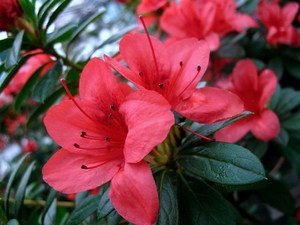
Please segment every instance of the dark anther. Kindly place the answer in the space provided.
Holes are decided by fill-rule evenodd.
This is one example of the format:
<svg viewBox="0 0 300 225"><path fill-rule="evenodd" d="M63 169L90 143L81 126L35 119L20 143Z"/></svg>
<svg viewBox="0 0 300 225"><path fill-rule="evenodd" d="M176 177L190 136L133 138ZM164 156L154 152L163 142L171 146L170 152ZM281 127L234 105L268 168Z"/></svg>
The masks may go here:
<svg viewBox="0 0 300 225"><path fill-rule="evenodd" d="M80 136L83 137L86 135L86 132L82 131Z"/></svg>
<svg viewBox="0 0 300 225"><path fill-rule="evenodd" d="M216 138L212 138L212 142L216 142Z"/></svg>
<svg viewBox="0 0 300 225"><path fill-rule="evenodd" d="M197 71L200 71L201 70L201 66L199 64L197 67Z"/></svg>
<svg viewBox="0 0 300 225"><path fill-rule="evenodd" d="M111 120L113 116L112 117L112 113L111 114L110 112L109 117Z"/></svg>
<svg viewBox="0 0 300 225"><path fill-rule="evenodd" d="M79 145L75 143L76 144L73 144L74 147L79 148L80 146Z"/></svg>
<svg viewBox="0 0 300 225"><path fill-rule="evenodd" d="M106 137L105 140L107 141L111 138L108 137Z"/></svg>
<svg viewBox="0 0 300 225"><path fill-rule="evenodd" d="M111 106L110 104L110 108L113 110L115 110L115 106L112 104Z"/></svg>
<svg viewBox="0 0 300 225"><path fill-rule="evenodd" d="M183 62L181 60L179 64L182 68L183 65Z"/></svg>
<svg viewBox="0 0 300 225"><path fill-rule="evenodd" d="M86 165L82 165L81 168L82 169L87 169L87 166Z"/></svg>
<svg viewBox="0 0 300 225"><path fill-rule="evenodd" d="M159 86L161 88L163 88L164 84L162 83L160 83Z"/></svg>
<svg viewBox="0 0 300 225"><path fill-rule="evenodd" d="M139 75L142 76L143 74L143 72L139 72Z"/></svg>

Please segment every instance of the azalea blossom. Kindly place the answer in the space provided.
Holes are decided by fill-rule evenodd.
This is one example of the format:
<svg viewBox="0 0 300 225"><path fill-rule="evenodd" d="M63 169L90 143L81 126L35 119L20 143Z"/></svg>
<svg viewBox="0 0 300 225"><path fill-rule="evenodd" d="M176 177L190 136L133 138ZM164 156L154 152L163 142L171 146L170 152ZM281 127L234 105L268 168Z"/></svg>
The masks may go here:
<svg viewBox="0 0 300 225"><path fill-rule="evenodd" d="M215 138L220 141L231 142L233 143L239 140L250 131L251 131L256 138L264 141L268 141L276 137L280 130L280 124L277 115L272 111L266 107L267 104L274 92L277 84L277 78L273 71L266 69L262 71L259 75L254 63L251 60L247 59L238 62L233 71L233 74L226 79L219 82L217 86L231 91L239 96L245 104L245 110L255 113L239 120L220 130L215 134Z"/></svg>
<svg viewBox="0 0 300 225"><path fill-rule="evenodd" d="M120 43L120 53L129 68L124 66L115 60L105 56L106 60L113 68L139 88L144 89L153 90L159 93L167 99L173 110L187 118L202 123L210 123L229 118L235 116L243 111L243 105L240 99L235 95L230 92L216 88L210 87L196 88L199 82L206 71L209 59L209 49L206 43L193 38L178 41L171 45L167 46L155 38L145 34L135 33L131 33L124 36Z"/></svg>
<svg viewBox="0 0 300 225"><path fill-rule="evenodd" d="M22 10L18 1L19 0L1 0L0 11L0 31L10 31L10 26L14 26L16 18L21 17L23 14L23 10Z"/></svg>
<svg viewBox="0 0 300 225"><path fill-rule="evenodd" d="M111 180L109 195L111 202L121 216L132 223L144 225L154 223L158 212L158 196L154 179L149 165L143 159L154 147L162 142L167 136L170 128L174 123L174 117L170 110L170 104L156 92L144 90L135 91L124 83L118 83L112 72L101 59L94 58L88 62L82 73L79 85L79 98L74 98L69 94L72 100L66 100L50 108L44 120L45 125L49 134L62 148L52 156L43 169L43 179L51 186L58 191L68 194L80 192L98 187Z"/></svg>
<svg viewBox="0 0 300 225"><path fill-rule="evenodd" d="M161 18L161 28L170 35L170 42L187 38L194 37L200 40L206 40L208 43L211 50L213 51L218 49L220 45L220 38L230 32L236 31L237 32L243 32L248 28L257 26L256 22L248 15L236 12L235 0L182 0L180 3L172 2L169 8L165 10Z"/></svg>
<svg viewBox="0 0 300 225"><path fill-rule="evenodd" d="M257 13L259 18L264 25L268 30L267 38L267 42L271 44L275 44L280 43L294 46L298 46L300 43L300 34L295 27L293 27L292 23L296 16L298 12L299 8L299 4L296 2L290 2L286 4L283 8L281 8L278 1L271 0L273 1L262 0L259 4L257 9Z"/></svg>

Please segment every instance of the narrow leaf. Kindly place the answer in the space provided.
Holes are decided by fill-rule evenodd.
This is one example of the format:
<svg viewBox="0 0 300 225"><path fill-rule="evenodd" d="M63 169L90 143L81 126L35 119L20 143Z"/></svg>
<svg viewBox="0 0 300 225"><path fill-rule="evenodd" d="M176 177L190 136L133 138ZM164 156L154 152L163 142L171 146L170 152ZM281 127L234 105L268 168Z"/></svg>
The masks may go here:
<svg viewBox="0 0 300 225"><path fill-rule="evenodd" d="M42 28L45 21L47 17L49 12L50 12L50 10L54 8L56 4L57 4L62 0L49 0L45 1L43 5L41 7L38 13L39 21L39 26L40 30Z"/></svg>
<svg viewBox="0 0 300 225"><path fill-rule="evenodd" d="M28 182L32 171L35 165L35 162L32 162L28 167L23 175L17 190L15 195L14 210L14 215L18 217L19 217L22 204L25 197L25 193Z"/></svg>
<svg viewBox="0 0 300 225"><path fill-rule="evenodd" d="M213 142L208 144L193 148L185 151L183 156L178 162L185 170L188 174L192 174L200 179L204 178L217 183L230 184L236 184L234 185L253 183L265 179L265 174L263 166L257 157L248 150L240 146L234 144L219 142Z"/></svg>
<svg viewBox="0 0 300 225"><path fill-rule="evenodd" d="M298 112L293 114L284 121L281 124L281 126L288 130L293 131L299 131L300 129L300 112Z"/></svg>
<svg viewBox="0 0 300 225"><path fill-rule="evenodd" d="M56 196L57 192L56 190L52 189L51 190L46 201L46 203L44 207L43 211L41 215L41 221L42 225L44 225L46 215L48 211Z"/></svg>
<svg viewBox="0 0 300 225"><path fill-rule="evenodd" d="M72 35L74 32L75 27L77 27L77 25L73 24L69 24L67 25L56 31L55 31L47 36L47 44L51 44L59 42L64 42L70 39Z"/></svg>
<svg viewBox="0 0 300 225"><path fill-rule="evenodd" d="M108 214L112 212L114 208L111 203L108 195L109 191L109 187L103 194L101 197L100 201L99 202L97 214L98 218L102 218L107 216Z"/></svg>
<svg viewBox="0 0 300 225"><path fill-rule="evenodd" d="M19 59L19 55L21 47L24 34L24 29L17 34L17 35L14 41L13 46L10 50L7 56L5 63L5 68L10 68L18 63Z"/></svg>
<svg viewBox="0 0 300 225"><path fill-rule="evenodd" d="M3 209L2 208L1 204L0 206L0 224L6 224L7 222L7 218Z"/></svg>
<svg viewBox="0 0 300 225"><path fill-rule="evenodd" d="M16 219L12 219L8 221L7 225L19 225L19 223Z"/></svg>
<svg viewBox="0 0 300 225"><path fill-rule="evenodd" d="M37 18L35 14L35 5L33 4L28 0L18 0L24 12L25 16L25 17L29 22L30 20L32 24L36 25L37 23Z"/></svg>
<svg viewBox="0 0 300 225"><path fill-rule="evenodd" d="M71 1L72 0L62 0L64 1L60 1L62 2L54 11L51 15L48 22L46 26L46 30L48 29L50 25L54 22L59 15L68 5Z"/></svg>
<svg viewBox="0 0 300 225"><path fill-rule="evenodd" d="M37 101L40 102L44 102L46 98L50 95L51 92L54 88L62 72L62 63L59 61L57 61L55 65L49 69L39 81L33 90L32 94L32 98Z"/></svg>
<svg viewBox="0 0 300 225"><path fill-rule="evenodd" d="M14 40L11 38L5 38L7 39L0 40L0 52L1 52L12 47Z"/></svg>

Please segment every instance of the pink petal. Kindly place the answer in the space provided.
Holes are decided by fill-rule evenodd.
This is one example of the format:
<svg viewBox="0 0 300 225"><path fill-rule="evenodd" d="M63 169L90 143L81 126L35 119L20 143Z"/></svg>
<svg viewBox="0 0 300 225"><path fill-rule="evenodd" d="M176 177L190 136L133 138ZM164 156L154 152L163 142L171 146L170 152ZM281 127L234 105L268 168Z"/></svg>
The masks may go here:
<svg viewBox="0 0 300 225"><path fill-rule="evenodd" d="M171 64L172 68L172 77L170 82L171 90L172 88L171 95L176 99L180 98L185 99L191 96L200 80L205 72L207 68L209 60L209 56L210 52L208 45L203 41L199 41L194 38L189 38L174 43L167 48L169 55L169 60ZM182 66L180 66L180 62L182 62ZM200 71L197 70L200 69Z"/></svg>
<svg viewBox="0 0 300 225"><path fill-rule="evenodd" d="M254 27L257 27L258 25L255 20L248 15L239 13L241 14L237 14L230 20L229 21L230 23L236 31L240 32L244 32L246 29Z"/></svg>
<svg viewBox="0 0 300 225"><path fill-rule="evenodd" d="M142 2L138 5L137 9L137 13L139 13L152 12L157 10L167 4L169 2L166 0L142 0Z"/></svg>
<svg viewBox="0 0 300 225"><path fill-rule="evenodd" d="M283 26L287 26L291 25L299 9L299 4L295 2L290 2L285 5L282 10L282 20Z"/></svg>
<svg viewBox="0 0 300 225"><path fill-rule="evenodd" d="M105 107L107 107L112 104L117 104L110 101L115 98L118 102L121 102L123 97L118 88L117 81L111 70L109 68L104 61L98 58L92 58L87 64L84 68L80 80L79 87L80 99L96 103Z"/></svg>
<svg viewBox="0 0 300 225"><path fill-rule="evenodd" d="M272 96L276 88L277 82L277 78L273 71L268 69L266 69L259 75L258 82L259 90L261 90L261 94L260 98L259 103L260 108L263 109L268 102Z"/></svg>
<svg viewBox="0 0 300 225"><path fill-rule="evenodd" d="M199 88L189 99L176 106L174 110L176 111L188 119L196 121L200 123L210 123L230 118L239 114L243 112L244 108L243 104L239 97L231 92L224 90L216 88L211 87Z"/></svg>
<svg viewBox="0 0 300 225"><path fill-rule="evenodd" d="M227 126L216 132L214 136L216 139L216 141L227 142L234 143L238 141L247 134L250 130L252 126L251 119L253 116L251 115L247 117L234 122L231 124Z"/></svg>
<svg viewBox="0 0 300 225"><path fill-rule="evenodd" d="M42 172L44 181L50 185L50 186L59 191L68 194L80 192L92 189L97 187L111 180L114 175L119 171L122 160L117 158L109 160L104 160L100 157L72 153L64 149L61 149L53 155L48 161L43 168ZM91 169L81 169L81 165L93 165L102 163L98 167Z"/></svg>
<svg viewBox="0 0 300 225"><path fill-rule="evenodd" d="M265 109L261 114L256 116L255 120L253 121L253 125L251 129L252 132L256 138L264 141L268 141L274 138L279 134L280 130L280 123L278 118L276 114L272 111L268 109Z"/></svg>
<svg viewBox="0 0 300 225"><path fill-rule="evenodd" d="M211 51L215 51L216 50L220 47L220 38L218 34L214 32L211 32L205 36L205 40L208 44L209 47Z"/></svg>
<svg viewBox="0 0 300 225"><path fill-rule="evenodd" d="M257 70L254 63L249 59L244 59L246 60L240 60L236 65L233 72L233 79L234 85L237 91L241 93L250 92L256 91L258 87L258 79Z"/></svg>
<svg viewBox="0 0 300 225"><path fill-rule="evenodd" d="M174 123L174 117L170 110L170 105L163 97L154 91L139 90L128 96L125 102L120 106L120 111L128 128L128 132L125 143L124 150L125 161L131 163L139 162L141 160L156 146L162 142L167 136L170 128Z"/></svg>
<svg viewBox="0 0 300 225"><path fill-rule="evenodd" d="M109 130L101 124L101 120L104 115L98 108L92 108L85 104L84 105L82 101L76 100L81 107L90 117L95 118L95 121L90 119L79 110L71 100L66 100L50 108L50 109L44 119L44 123L46 127L48 134L61 146L75 153L82 153L96 155L102 154L109 151L104 149L107 145L105 142L86 139L81 137L83 131L92 136L100 137L103 136L103 138L110 136L108 133L114 133ZM74 147L74 143L86 148L95 148L100 150L84 150ZM99 123L96 123L98 119Z"/></svg>
<svg viewBox="0 0 300 225"><path fill-rule="evenodd" d="M155 223L158 212L158 208L159 204L158 200L158 196L155 183L149 166L146 162L142 161L135 164L125 164L124 170L120 170L114 177L111 182L109 195L112 203L120 215L130 222L139 225L150 225Z"/></svg>

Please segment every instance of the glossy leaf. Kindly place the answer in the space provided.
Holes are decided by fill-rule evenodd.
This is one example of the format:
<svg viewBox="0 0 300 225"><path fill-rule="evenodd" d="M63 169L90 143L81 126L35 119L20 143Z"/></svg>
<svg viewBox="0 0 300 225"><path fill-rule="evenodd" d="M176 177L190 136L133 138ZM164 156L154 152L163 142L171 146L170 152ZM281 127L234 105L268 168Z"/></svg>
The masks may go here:
<svg viewBox="0 0 300 225"><path fill-rule="evenodd" d="M11 38L5 38L7 39L0 40L0 52L1 52L12 47L14 40Z"/></svg>
<svg viewBox="0 0 300 225"><path fill-rule="evenodd" d="M281 78L283 74L283 64L280 58L279 57L275 57L273 58L269 61L268 68L269 68L274 71L278 79L282 79Z"/></svg>
<svg viewBox="0 0 300 225"><path fill-rule="evenodd" d="M29 0L18 0L22 8L25 15L26 20L31 21L32 24L36 25L37 23L37 18L35 14L35 5Z"/></svg>
<svg viewBox="0 0 300 225"><path fill-rule="evenodd" d="M182 166L187 173L199 177L199 180L203 178L218 183L229 184L233 184L235 185L253 183L265 179L265 174L263 166L257 157L248 150L240 146L234 144L219 142L213 142L184 151L182 156L178 161L179 165Z"/></svg>
<svg viewBox="0 0 300 225"><path fill-rule="evenodd" d="M46 201L46 203L44 207L43 212L41 214L41 221L42 225L44 225L45 218L48 211L50 207L54 201L57 193L57 191L53 189L51 189L51 190Z"/></svg>
<svg viewBox="0 0 300 225"><path fill-rule="evenodd" d="M246 146L247 150L248 149L259 158L262 158L264 156L268 149L268 142L265 142L255 138L251 138L253 139L249 140Z"/></svg>
<svg viewBox="0 0 300 225"><path fill-rule="evenodd" d="M17 35L14 41L13 45L8 54L5 63L5 68L10 68L18 63L19 59L19 56L21 48L23 38L24 34L24 29L17 34Z"/></svg>
<svg viewBox="0 0 300 225"><path fill-rule="evenodd" d="M45 21L50 11L54 8L56 4L57 4L62 0L46 0L43 4L39 10L38 14L39 20L39 26L40 30L42 28Z"/></svg>
<svg viewBox="0 0 300 225"><path fill-rule="evenodd" d="M108 195L109 191L109 188L105 190L105 191L101 196L98 207L97 214L98 218L103 218L105 217L114 210L114 208L111 203Z"/></svg>
<svg viewBox="0 0 300 225"><path fill-rule="evenodd" d="M23 175L15 195L15 201L13 207L14 205L14 215L18 217L19 217L21 208L23 203L23 201L25 197L25 193L28 182L33 169L35 165L35 162L32 162L28 167Z"/></svg>
<svg viewBox="0 0 300 225"><path fill-rule="evenodd" d="M164 171L156 177L156 181L158 188L160 207L156 225L177 225L179 220L177 197L174 186L173 186L170 175L167 171Z"/></svg>
<svg viewBox="0 0 300 225"><path fill-rule="evenodd" d="M15 180L16 176L19 172L21 168L22 164L29 154L25 154L16 164L16 165L13 171L12 171L7 184L4 196L4 208L8 217L9 214L9 202L10 194L12 187L13 183Z"/></svg>
<svg viewBox="0 0 300 225"><path fill-rule="evenodd" d="M294 89L290 88L285 88L281 90L280 98L278 103L275 109L273 110L280 116L278 117L282 117L286 116L286 113L293 109L297 106L300 105L300 91L295 91Z"/></svg>
<svg viewBox="0 0 300 225"><path fill-rule="evenodd" d="M287 130L294 131L299 131L300 129L300 112L299 112L292 114L292 115L282 122L281 125L283 127Z"/></svg>
<svg viewBox="0 0 300 225"><path fill-rule="evenodd" d="M101 196L90 195L82 201L82 203L72 212L68 221L66 225L77 225L79 224L97 210L97 207L99 203L100 197Z"/></svg>
<svg viewBox="0 0 300 225"><path fill-rule="evenodd" d="M280 144L284 146L286 146L288 144L289 140L289 135L287 131L283 128L282 129L281 127L280 132L274 140L275 141Z"/></svg>
<svg viewBox="0 0 300 225"><path fill-rule="evenodd" d="M73 24L69 24L65 26L64 26L60 29L55 31L47 36L47 43L50 44L56 43L59 42L64 42L69 40L72 36L77 25Z"/></svg>
<svg viewBox="0 0 300 225"><path fill-rule="evenodd" d="M62 72L62 63L59 61L57 61L55 65L49 69L39 81L33 90L32 94L32 98L38 102L44 102L46 98L50 95L51 92L54 88L57 83Z"/></svg>
<svg viewBox="0 0 300 225"><path fill-rule="evenodd" d="M71 1L72 0L63 0L59 2L61 2L61 3L54 11L51 15L48 22L46 26L46 31L49 27L56 19L60 14L68 5Z"/></svg>

